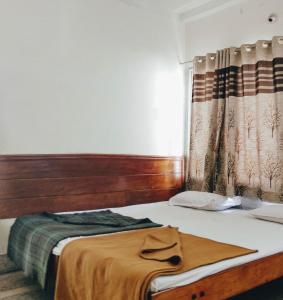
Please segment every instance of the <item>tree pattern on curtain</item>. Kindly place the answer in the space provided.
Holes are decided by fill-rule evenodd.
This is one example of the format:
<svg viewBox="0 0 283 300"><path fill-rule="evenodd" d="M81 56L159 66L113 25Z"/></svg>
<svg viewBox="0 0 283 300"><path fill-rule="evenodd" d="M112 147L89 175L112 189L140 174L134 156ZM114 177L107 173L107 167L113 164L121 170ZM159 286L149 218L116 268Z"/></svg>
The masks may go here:
<svg viewBox="0 0 283 300"><path fill-rule="evenodd" d="M191 120L191 132L187 187L188 189L214 192L229 195L251 195L273 201L283 201L283 61L283 37L275 37L270 41L257 41L256 44L243 45L239 48L230 48L208 54L204 57L195 57L194 62L192 113Z"/></svg>

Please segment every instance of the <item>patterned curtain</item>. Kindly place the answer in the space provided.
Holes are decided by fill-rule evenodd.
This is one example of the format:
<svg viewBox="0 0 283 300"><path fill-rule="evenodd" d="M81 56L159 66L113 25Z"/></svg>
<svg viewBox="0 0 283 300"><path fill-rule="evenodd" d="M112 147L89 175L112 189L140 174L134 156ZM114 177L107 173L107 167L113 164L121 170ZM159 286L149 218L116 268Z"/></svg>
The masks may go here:
<svg viewBox="0 0 283 300"><path fill-rule="evenodd" d="M258 41L254 44L243 45L239 48L230 48L208 54L204 57L195 57L194 62L193 91L191 126L191 132L187 186L188 189L214 192L229 195L243 195L254 196L273 201L283 201L283 195L283 57L283 37L275 37L270 41Z"/></svg>

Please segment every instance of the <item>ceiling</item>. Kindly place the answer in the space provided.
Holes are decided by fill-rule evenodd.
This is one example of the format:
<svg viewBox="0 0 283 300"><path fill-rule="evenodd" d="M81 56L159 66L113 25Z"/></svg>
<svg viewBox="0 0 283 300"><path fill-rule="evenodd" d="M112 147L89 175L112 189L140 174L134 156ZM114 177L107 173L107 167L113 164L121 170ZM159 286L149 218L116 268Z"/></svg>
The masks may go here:
<svg viewBox="0 0 283 300"><path fill-rule="evenodd" d="M160 7L169 11L175 11L180 9L187 5L191 5L193 1L194 2L197 2L194 0L149 0L148 2L154 3L154 2L160 6Z"/></svg>
<svg viewBox="0 0 283 300"><path fill-rule="evenodd" d="M156 11L161 11L174 14L178 17L180 21L185 22L201 18L230 6L246 0L119 0L128 3L126 4L152 9Z"/></svg>

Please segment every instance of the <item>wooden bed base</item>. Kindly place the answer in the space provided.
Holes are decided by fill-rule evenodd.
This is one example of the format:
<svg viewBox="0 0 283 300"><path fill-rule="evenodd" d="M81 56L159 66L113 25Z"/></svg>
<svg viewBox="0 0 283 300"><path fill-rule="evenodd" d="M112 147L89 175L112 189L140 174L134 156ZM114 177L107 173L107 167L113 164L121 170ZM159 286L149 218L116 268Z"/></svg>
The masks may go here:
<svg viewBox="0 0 283 300"><path fill-rule="evenodd" d="M148 300L216 300L227 299L279 278L283 276L283 253L279 253L274 255L254 261L211 275L188 285L170 289L155 293L149 293ZM53 278L52 282L49 282L49 288L54 288L54 284L56 277L56 273L58 262L58 256L52 256L50 267L49 278Z"/></svg>
<svg viewBox="0 0 283 300"><path fill-rule="evenodd" d="M152 296L152 300L193 300L197 299L216 300L227 299L231 297L247 291L281 277L283 276L283 253L279 253L274 255L244 264L218 273L204 278L191 284L153 294Z"/></svg>

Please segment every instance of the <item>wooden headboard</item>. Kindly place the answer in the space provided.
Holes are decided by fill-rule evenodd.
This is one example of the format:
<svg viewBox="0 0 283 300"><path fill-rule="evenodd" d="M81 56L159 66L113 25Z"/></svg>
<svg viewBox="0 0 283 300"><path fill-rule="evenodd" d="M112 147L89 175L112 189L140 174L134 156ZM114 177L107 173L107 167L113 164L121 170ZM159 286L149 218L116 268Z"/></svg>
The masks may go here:
<svg viewBox="0 0 283 300"><path fill-rule="evenodd" d="M16 217L22 215L38 213L45 211L56 212L80 210L122 206L134 204L155 202L165 200L182 190L183 186L184 163L182 157L162 157L148 156L114 155L72 154L74 155L0 155L0 219Z"/></svg>

